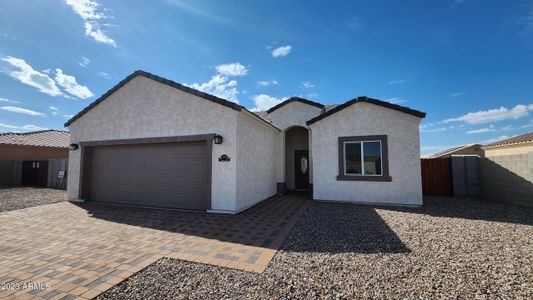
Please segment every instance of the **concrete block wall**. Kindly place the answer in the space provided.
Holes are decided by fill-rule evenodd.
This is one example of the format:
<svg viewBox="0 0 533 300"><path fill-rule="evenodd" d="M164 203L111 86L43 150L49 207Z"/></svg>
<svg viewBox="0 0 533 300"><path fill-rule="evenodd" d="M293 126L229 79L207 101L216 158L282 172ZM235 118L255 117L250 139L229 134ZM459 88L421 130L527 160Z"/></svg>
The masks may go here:
<svg viewBox="0 0 533 300"><path fill-rule="evenodd" d="M511 203L531 207L533 207L533 151L526 154L504 155L481 158L480 163L480 172L482 196L487 199L492 200Z"/></svg>

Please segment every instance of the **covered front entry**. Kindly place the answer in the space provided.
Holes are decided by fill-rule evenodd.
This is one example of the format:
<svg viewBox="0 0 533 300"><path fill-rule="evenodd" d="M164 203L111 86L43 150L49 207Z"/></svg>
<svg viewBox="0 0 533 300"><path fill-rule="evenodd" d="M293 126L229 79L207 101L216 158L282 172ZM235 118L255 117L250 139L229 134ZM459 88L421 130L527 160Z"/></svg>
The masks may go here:
<svg viewBox="0 0 533 300"><path fill-rule="evenodd" d="M85 176L89 179L85 188L87 194L85 198L91 201L153 207L198 210L206 210L210 208L211 161L210 141L197 141L166 143L110 145L86 147L84 154L89 171Z"/></svg>
<svg viewBox="0 0 533 300"><path fill-rule="evenodd" d="M288 190L309 190L310 182L310 175L311 169L309 153L309 131L304 127L296 126L289 129L285 132L285 155L286 181Z"/></svg>

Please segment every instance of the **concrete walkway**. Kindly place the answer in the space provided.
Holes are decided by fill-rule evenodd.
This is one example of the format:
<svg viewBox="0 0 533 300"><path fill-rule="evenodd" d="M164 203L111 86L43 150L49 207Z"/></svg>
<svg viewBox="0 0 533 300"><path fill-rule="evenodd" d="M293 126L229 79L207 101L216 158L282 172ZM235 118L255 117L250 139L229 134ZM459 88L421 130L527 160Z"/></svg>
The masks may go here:
<svg viewBox="0 0 533 300"><path fill-rule="evenodd" d="M0 242L0 298L32 298L55 299L93 298L159 259L167 257L260 273L265 269L285 238L308 205L306 197L293 195L275 198L237 215L220 215L158 210L89 204L60 203L0 213L0 231L2 235Z"/></svg>

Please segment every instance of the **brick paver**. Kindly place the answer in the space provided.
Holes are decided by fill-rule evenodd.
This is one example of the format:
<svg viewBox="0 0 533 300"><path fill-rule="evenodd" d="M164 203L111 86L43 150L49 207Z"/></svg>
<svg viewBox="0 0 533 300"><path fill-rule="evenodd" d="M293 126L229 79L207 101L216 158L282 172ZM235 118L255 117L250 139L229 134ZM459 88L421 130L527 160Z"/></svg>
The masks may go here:
<svg viewBox="0 0 533 300"><path fill-rule="evenodd" d="M93 298L163 257L173 258L254 272L263 272L285 238L307 206L307 198L297 195L290 195L271 199L238 215L221 215L124 207L85 203L77 204L66 202L0 213L0 254L0 298L31 298L54 299Z"/></svg>

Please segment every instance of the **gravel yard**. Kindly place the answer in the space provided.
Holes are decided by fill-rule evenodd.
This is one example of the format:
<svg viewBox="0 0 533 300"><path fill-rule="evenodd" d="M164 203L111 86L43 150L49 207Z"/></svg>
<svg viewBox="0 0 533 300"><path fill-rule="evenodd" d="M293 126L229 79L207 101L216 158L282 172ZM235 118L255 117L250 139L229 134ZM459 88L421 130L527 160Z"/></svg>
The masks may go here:
<svg viewBox="0 0 533 300"><path fill-rule="evenodd" d="M59 202L67 200L66 191L46 188L20 187L0 187L0 212L10 211L30 207L37 206Z"/></svg>
<svg viewBox="0 0 533 300"><path fill-rule="evenodd" d="M212 299L237 298L241 299L304 298L474 298L478 299L501 298L533 299L533 209L476 200L459 200L451 198L426 199L424 208L371 207L346 204L313 202L286 240L280 250L263 273L259 274L169 259L162 259L100 296L100 299Z"/></svg>

